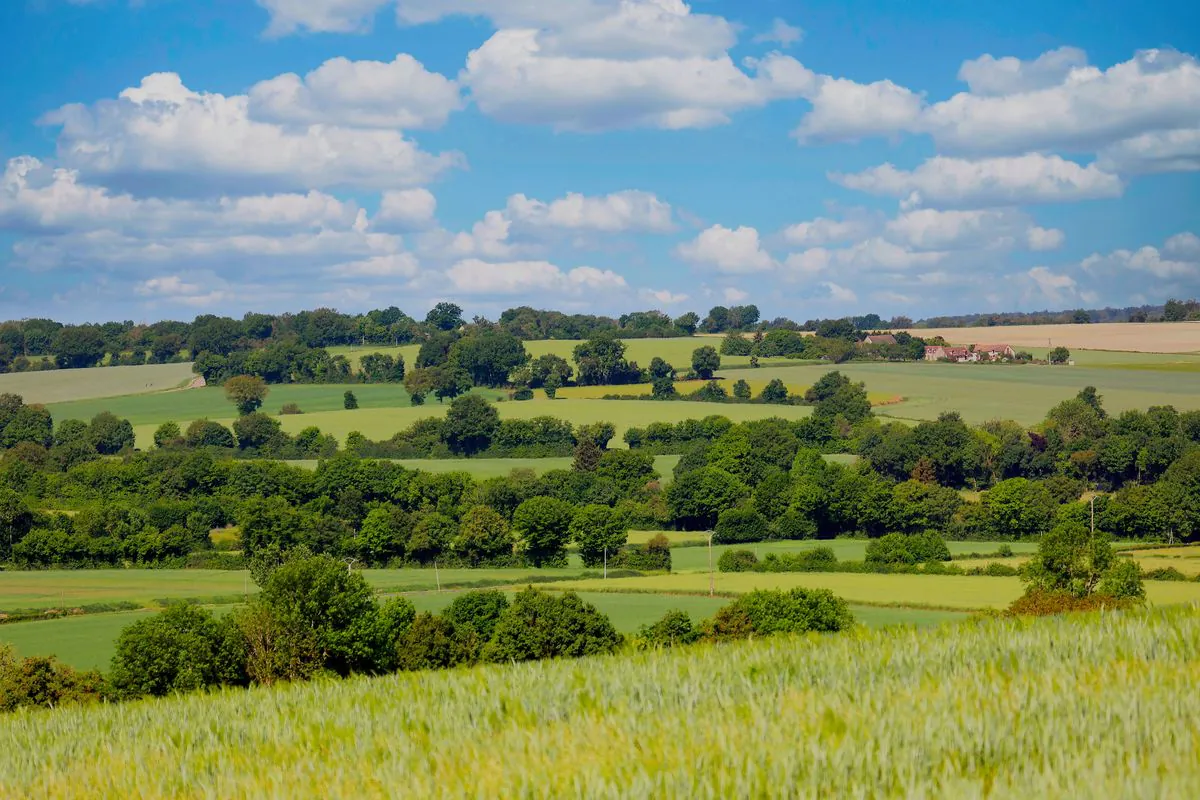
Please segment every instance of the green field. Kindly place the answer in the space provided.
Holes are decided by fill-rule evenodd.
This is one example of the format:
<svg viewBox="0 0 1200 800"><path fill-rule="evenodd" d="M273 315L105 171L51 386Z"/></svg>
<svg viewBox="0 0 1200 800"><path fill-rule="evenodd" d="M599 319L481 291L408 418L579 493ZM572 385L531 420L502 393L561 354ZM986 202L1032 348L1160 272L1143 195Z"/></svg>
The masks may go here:
<svg viewBox="0 0 1200 800"><path fill-rule="evenodd" d="M1194 690L1200 663L1200 614L1176 610L982 622L923 631L892 629L825 636L783 637L670 651L221 691L127 704L18 713L0 719L0 794L10 797L571 797L580 796L665 797L1177 797L1200 797L1200 694Z"/></svg>
<svg viewBox="0 0 1200 800"><path fill-rule="evenodd" d="M828 589L855 605L892 606L912 608L936 608L952 610L1004 609L1023 593L1023 583L1016 577L959 576L855 573L717 573L713 577L717 593L741 594L756 589L788 589L798 587ZM616 591L662 593L704 593L709 591L710 576L702 571L628 578L572 580L556 584L556 588L584 591ZM1148 581L1146 587L1148 601L1153 605L1200 604L1200 583Z"/></svg>
<svg viewBox="0 0 1200 800"><path fill-rule="evenodd" d="M113 367L0 374L0 393L14 393L22 396L27 403L51 404L87 398L102 398L149 393L159 393L185 385L194 378L190 363L125 367ZM175 392L165 396L179 397Z"/></svg>
<svg viewBox="0 0 1200 800"><path fill-rule="evenodd" d="M451 472L467 472L478 480L507 476L515 469L532 470L538 474L557 469L571 469L574 457L550 457L546 458L438 459L425 459L393 460L397 464L412 469L438 473ZM660 455L655 457L655 466L664 485L672 480L673 470L680 457L676 455ZM315 469L318 462L313 460L287 462L295 465Z"/></svg>
<svg viewBox="0 0 1200 800"><path fill-rule="evenodd" d="M755 405L685 402L578 400L550 400L541 398L530 401L498 403L497 408L502 419L528 419L539 416L552 416L569 421L576 425L598 422L612 422L616 428L616 437L610 446L623 447L622 433L629 427L645 426L654 421L675 422L716 414L725 416L737 422L778 416L789 419L798 419L809 415L812 408L797 406ZM311 425L343 441L349 432L358 431L372 439L388 439L417 420L445 415L448 404L431 403L420 407L364 408L354 411L339 410L280 417L284 431L294 434ZM190 420L182 413L148 423L135 424L138 447L151 447L156 425L171 418L183 426ZM222 417L212 417L226 424L232 424L233 416L227 413Z"/></svg>
<svg viewBox="0 0 1200 800"><path fill-rule="evenodd" d="M833 550L839 561L862 561L865 557L868 539L833 539L832 540L772 541L730 545L714 545L712 549L714 564L727 550L749 550L756 553L760 559L772 553L778 554L804 552L819 547L827 547ZM708 547L679 547L672 551L672 567L675 572L704 571L708 568ZM1001 543L995 542L969 541L969 542L947 542L952 555L995 552ZM1017 553L1034 553L1037 548L1037 542L1006 542ZM704 542L707 538L705 534L691 534Z"/></svg>
<svg viewBox="0 0 1200 800"><path fill-rule="evenodd" d="M917 363L852 363L837 365L837 369L853 380L864 382L872 393L901 395L906 401L874 409L880 417L916 421L934 419L943 411L957 410L970 425L994 419L1012 419L1024 424L1037 424L1054 405L1073 396L1086 385L1096 386L1110 414L1168 404L1182 411L1200 409L1200 372L1166 372L1156 378L1153 373L1121 367L1065 367L998 365ZM789 384L810 384L831 368L826 364L757 369L754 374L760 378L778 378ZM1161 358L1157 356L1136 354L1136 358Z"/></svg>

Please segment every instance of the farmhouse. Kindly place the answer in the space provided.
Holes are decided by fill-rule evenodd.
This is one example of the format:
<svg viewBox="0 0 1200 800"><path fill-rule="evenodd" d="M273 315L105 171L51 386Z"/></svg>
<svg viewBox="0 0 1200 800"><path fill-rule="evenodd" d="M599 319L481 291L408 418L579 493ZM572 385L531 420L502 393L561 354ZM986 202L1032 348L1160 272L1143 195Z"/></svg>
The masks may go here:
<svg viewBox="0 0 1200 800"><path fill-rule="evenodd" d="M948 360L961 363L978 361L978 354L970 351L968 348L942 345L925 346L925 360L930 361Z"/></svg>
<svg viewBox="0 0 1200 800"><path fill-rule="evenodd" d="M865 337L862 344L871 345L893 345L897 343L895 336L891 334L873 334Z"/></svg>
<svg viewBox="0 0 1200 800"><path fill-rule="evenodd" d="M1015 351L1009 344L977 344L974 349L980 358L986 357L992 361L1003 359L1015 358Z"/></svg>

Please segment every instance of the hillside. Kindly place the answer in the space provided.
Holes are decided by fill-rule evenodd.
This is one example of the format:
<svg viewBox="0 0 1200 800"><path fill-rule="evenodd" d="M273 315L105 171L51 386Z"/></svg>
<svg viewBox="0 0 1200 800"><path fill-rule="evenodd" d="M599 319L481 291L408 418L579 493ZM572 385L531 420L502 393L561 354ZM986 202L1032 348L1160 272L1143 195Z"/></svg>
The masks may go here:
<svg viewBox="0 0 1200 800"><path fill-rule="evenodd" d="M776 794L827 796L1183 797L1200 795L1197 672L1200 668L1200 615L1193 609L1025 621L991 620L920 632L904 629L823 638L779 639L662 653L259 689L102 708L19 714L0 720L0 794L7 796L206 797L629 796L749 797Z"/></svg>

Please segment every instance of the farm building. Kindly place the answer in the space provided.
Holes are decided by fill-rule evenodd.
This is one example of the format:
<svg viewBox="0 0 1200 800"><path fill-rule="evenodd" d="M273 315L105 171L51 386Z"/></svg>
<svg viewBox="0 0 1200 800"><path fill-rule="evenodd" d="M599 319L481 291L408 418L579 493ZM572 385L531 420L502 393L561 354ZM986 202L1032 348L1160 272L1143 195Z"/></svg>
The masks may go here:
<svg viewBox="0 0 1200 800"><path fill-rule="evenodd" d="M895 336L891 334L875 334L866 336L863 340L863 344L870 345L893 345L897 343Z"/></svg>
<svg viewBox="0 0 1200 800"><path fill-rule="evenodd" d="M925 351L925 360L930 361L948 360L962 363L978 361L978 354L971 352L967 347L960 347L940 345L926 346Z"/></svg>
<svg viewBox="0 0 1200 800"><path fill-rule="evenodd" d="M1015 351L1009 344L977 344L974 349L981 358L985 356L992 361L1003 359L1015 358Z"/></svg>

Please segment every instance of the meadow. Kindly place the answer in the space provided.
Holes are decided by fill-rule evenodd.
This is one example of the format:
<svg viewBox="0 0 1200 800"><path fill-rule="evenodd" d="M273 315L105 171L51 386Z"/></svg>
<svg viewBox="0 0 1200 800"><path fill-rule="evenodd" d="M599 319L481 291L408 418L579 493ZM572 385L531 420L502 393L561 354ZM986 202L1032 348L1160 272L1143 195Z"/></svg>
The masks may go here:
<svg viewBox="0 0 1200 800"><path fill-rule="evenodd" d="M995 619L922 631L900 628L826 636L786 637L645 653L234 690L117 705L17 713L0 719L0 794L15 797L507 796L846 797L1187 797L1200 795L1200 696L1193 688L1200 661L1200 614L1181 609L1020 620Z"/></svg>
<svg viewBox="0 0 1200 800"><path fill-rule="evenodd" d="M0 374L0 394L11 393L21 395L27 403L53 404L88 398L105 398L137 394L160 393L185 385L195 377L190 363L176 364L61 370Z"/></svg>

